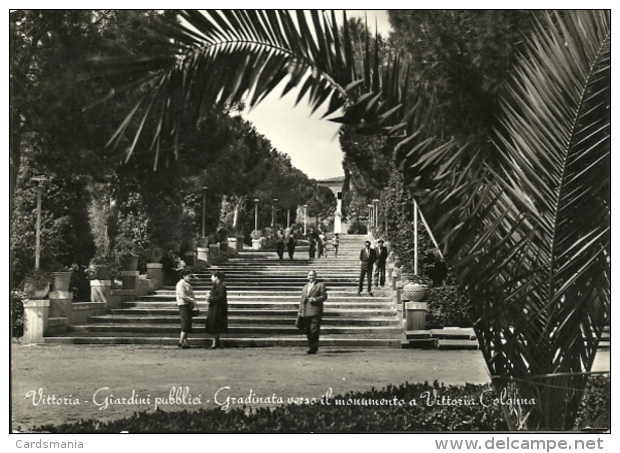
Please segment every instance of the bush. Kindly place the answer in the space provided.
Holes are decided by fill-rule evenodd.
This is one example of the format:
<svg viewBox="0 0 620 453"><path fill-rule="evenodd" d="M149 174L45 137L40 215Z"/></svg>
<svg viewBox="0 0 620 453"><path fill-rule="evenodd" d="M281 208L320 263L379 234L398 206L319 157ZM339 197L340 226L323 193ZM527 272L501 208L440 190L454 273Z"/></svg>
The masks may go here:
<svg viewBox="0 0 620 453"><path fill-rule="evenodd" d="M467 312L466 306L460 295L456 286L443 285L445 286L430 287L427 291L426 299L428 303L428 311L426 322L428 329L440 329L447 326L454 327L472 327L473 324L470 319Z"/></svg>
<svg viewBox="0 0 620 453"><path fill-rule="evenodd" d="M24 297L23 293L19 290L15 289L11 291L11 311L10 315L11 319L11 329L12 337L19 338L23 336L24 330L24 309L23 305Z"/></svg>
<svg viewBox="0 0 620 453"><path fill-rule="evenodd" d="M589 378L584 397L582 400L580 410L575 424L575 428L580 430L589 429L611 429L611 379L609 375L604 376L598 375Z"/></svg>
<svg viewBox="0 0 620 453"><path fill-rule="evenodd" d="M365 392L353 392L327 399L328 405L318 399L314 404L288 404L274 408L261 408L237 407L224 412L220 408L191 411L171 411L139 412L130 417L105 423L95 420L90 420L56 426L44 425L35 430L55 433L117 433L123 431L134 433L349 433L376 432L489 432L504 431L508 429L499 405L489 404L497 395L488 386L469 384L454 386L441 385L436 382L431 385L426 382L396 386L390 385L381 390L372 389ZM599 426L595 420L600 420L606 412L609 421L609 410L603 407L597 409L590 405L597 401L610 401L610 378L592 379L587 388L580 417L581 426ZM383 399L384 404L362 405L371 399L378 403ZM487 406L480 405L480 397L483 393ZM437 404L442 398L452 404ZM356 400L359 404L346 404ZM413 400L417 401L415 405L409 404ZM464 404L453 403L460 401Z"/></svg>

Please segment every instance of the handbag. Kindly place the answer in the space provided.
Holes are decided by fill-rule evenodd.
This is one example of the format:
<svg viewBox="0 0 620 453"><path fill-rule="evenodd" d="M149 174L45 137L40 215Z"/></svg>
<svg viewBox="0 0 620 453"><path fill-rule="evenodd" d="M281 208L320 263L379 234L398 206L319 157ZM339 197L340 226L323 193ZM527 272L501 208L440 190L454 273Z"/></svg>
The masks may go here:
<svg viewBox="0 0 620 453"><path fill-rule="evenodd" d="M298 315L295 324L296 327L301 330L305 330L306 328L306 323L305 319L301 316Z"/></svg>
<svg viewBox="0 0 620 453"><path fill-rule="evenodd" d="M199 308L196 302L195 301L192 305L191 310L191 315L194 317L199 315L200 313Z"/></svg>

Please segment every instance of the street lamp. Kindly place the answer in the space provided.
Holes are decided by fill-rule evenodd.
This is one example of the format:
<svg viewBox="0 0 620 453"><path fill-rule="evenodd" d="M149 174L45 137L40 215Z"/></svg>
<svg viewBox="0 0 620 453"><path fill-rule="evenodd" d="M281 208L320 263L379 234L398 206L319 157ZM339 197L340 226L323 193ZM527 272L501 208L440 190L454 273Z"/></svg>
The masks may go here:
<svg viewBox="0 0 620 453"><path fill-rule="evenodd" d="M307 233L307 204L305 204L304 206L303 204L304 214L304 235L308 234Z"/></svg>
<svg viewBox="0 0 620 453"><path fill-rule="evenodd" d="M207 186L203 186L202 188L203 192L202 209L202 235L203 239L205 237L206 229L206 202Z"/></svg>
<svg viewBox="0 0 620 453"><path fill-rule="evenodd" d="M370 233L370 231L372 227L373 222L372 220L373 216L373 212L372 210L373 206L370 204L367 205L367 206L369 210L368 213L368 229Z"/></svg>
<svg viewBox="0 0 620 453"><path fill-rule="evenodd" d="M275 228L276 222L276 205L278 201L277 197L273 199L272 212L272 228Z"/></svg>
<svg viewBox="0 0 620 453"><path fill-rule="evenodd" d="M258 207L259 199L254 199L255 209L255 226L254 230L257 231L258 229L257 224L258 226Z"/></svg>
<svg viewBox="0 0 620 453"><path fill-rule="evenodd" d="M379 199L373 199L373 206L374 220L373 224L376 229L378 226L378 215L379 211L378 207L379 203Z"/></svg>
<svg viewBox="0 0 620 453"><path fill-rule="evenodd" d="M31 180L37 182L37 204L36 227L35 257L35 270L39 270L40 266L40 249L41 251L40 242L41 218L41 200L42 184L48 179L42 176L41 176L31 178Z"/></svg>

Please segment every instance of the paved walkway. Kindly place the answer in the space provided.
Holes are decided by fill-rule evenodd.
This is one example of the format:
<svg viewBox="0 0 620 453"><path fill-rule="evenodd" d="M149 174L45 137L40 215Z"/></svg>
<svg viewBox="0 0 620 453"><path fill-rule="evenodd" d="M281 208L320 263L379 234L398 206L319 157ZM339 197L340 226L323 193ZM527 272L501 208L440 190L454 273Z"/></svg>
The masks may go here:
<svg viewBox="0 0 620 453"><path fill-rule="evenodd" d="M285 403L288 397L319 398L331 390L334 395L401 384L436 380L447 385L470 383L488 383L489 379L480 351L448 351L374 348L362 349L324 347L317 356L306 356L304 348L287 347L283 348L201 349L180 350L171 348L136 346L97 346L53 345L27 346L12 344L12 406L13 428L30 429L47 423L58 424L85 419L110 420L129 416L136 411L153 410L156 403L163 410L210 408L225 405L227 400L231 407L242 407L231 399L272 397L278 405L281 397ZM610 351L601 351L594 366L597 371L610 370ZM187 392L184 405L169 400L170 393ZM59 404L52 404L53 399L68 398Z"/></svg>

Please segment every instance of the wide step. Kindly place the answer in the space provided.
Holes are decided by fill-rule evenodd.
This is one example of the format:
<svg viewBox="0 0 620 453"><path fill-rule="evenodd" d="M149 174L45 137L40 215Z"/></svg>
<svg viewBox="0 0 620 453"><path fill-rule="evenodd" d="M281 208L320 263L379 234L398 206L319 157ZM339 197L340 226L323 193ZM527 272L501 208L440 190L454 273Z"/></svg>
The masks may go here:
<svg viewBox="0 0 620 453"><path fill-rule="evenodd" d="M246 250L206 270L196 272L192 285L201 309L200 315L194 319L194 328L190 338L192 345L200 347L211 345L211 338L204 330L207 308L205 297L211 287L210 274L217 269L226 274L229 309L229 333L221 335L224 343L228 347L273 346L306 346L305 334L294 326L299 305L301 290L306 283L308 270L316 270L319 281L325 282L328 292L328 299L324 306L320 344L331 346L401 347L402 335L402 321L390 291L378 289L373 298L366 293L357 296L357 285L359 270L359 252L366 236L344 236L342 239L338 257L329 249L327 258L308 259L307 250L303 245L297 248L294 260L279 260L275 251L256 251ZM71 326L53 336L46 337L46 342L81 344L153 344L173 347L177 345L180 322L174 286L166 286L151 294L123 303L122 307L90 318L88 323Z"/></svg>

